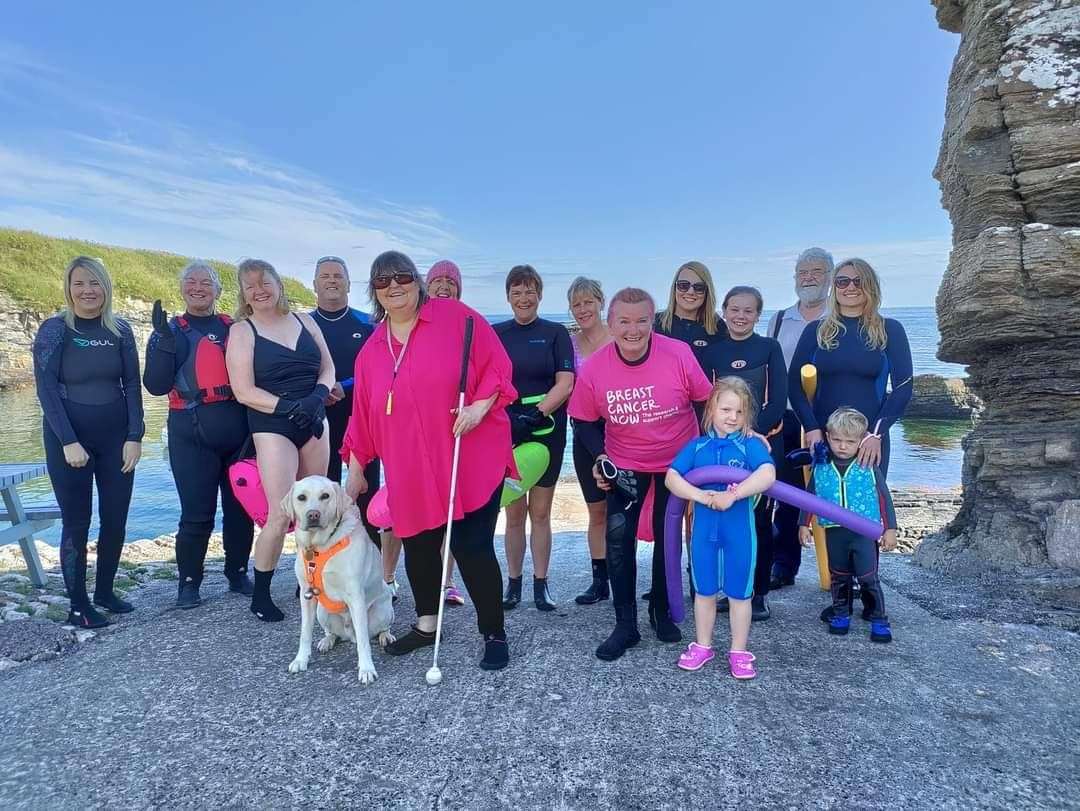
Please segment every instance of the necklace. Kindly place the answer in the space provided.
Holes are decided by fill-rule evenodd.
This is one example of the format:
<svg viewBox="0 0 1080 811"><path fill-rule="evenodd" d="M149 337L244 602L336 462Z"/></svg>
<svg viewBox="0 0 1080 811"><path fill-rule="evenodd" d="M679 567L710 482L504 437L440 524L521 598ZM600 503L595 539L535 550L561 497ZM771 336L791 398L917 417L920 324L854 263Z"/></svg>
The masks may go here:
<svg viewBox="0 0 1080 811"><path fill-rule="evenodd" d="M402 344L400 352L395 356L392 346L393 334L389 324L387 324L387 345L393 365L392 379L387 394L385 413L387 415L391 415L393 406L393 391L399 369L405 356L408 345L416 326L415 322L412 328Z"/></svg>
<svg viewBox="0 0 1080 811"><path fill-rule="evenodd" d="M325 314L321 307L317 308L318 315L325 321L329 323L335 322L340 320L348 314L349 310L348 306L346 306L341 313L341 314L335 317L330 317Z"/></svg>

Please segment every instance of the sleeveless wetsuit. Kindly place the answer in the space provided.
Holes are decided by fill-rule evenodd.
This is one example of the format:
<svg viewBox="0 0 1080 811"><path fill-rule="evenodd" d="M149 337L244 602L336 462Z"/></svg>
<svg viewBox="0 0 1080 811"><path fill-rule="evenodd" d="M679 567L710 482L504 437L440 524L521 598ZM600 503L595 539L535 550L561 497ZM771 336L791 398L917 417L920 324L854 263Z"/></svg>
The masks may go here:
<svg viewBox="0 0 1080 811"><path fill-rule="evenodd" d="M95 597L110 598L124 540L135 472L121 473L123 443L143 440L144 424L137 352L131 328L123 319L115 319L119 336L103 326L100 318L88 319L74 318L74 329L67 326L62 316L55 316L42 323L33 345L35 380L43 412L43 436L49 475L62 517L60 553L63 576L73 610L82 611L90 605L85 586L87 540L92 516L92 488L97 482L99 526ZM66 464L63 447L74 442L80 442L90 459L81 469Z"/></svg>
<svg viewBox="0 0 1080 811"><path fill-rule="evenodd" d="M228 478L228 467L247 441L249 434L246 409L233 398L207 403L200 403L187 408L170 408L167 420L169 436L168 451L170 465L180 500L181 512L176 539L176 557L181 582L201 583L209 538L214 527L220 491L226 577L240 579L246 572L253 539L253 522L236 499ZM174 337L175 352L162 348L162 337L153 331L147 345L143 382L149 393L160 396L170 393L178 384L178 378L198 340L208 340L224 348L230 327L219 315L195 316L185 314L188 330L182 329L174 316L169 325Z"/></svg>
<svg viewBox="0 0 1080 811"><path fill-rule="evenodd" d="M317 384L321 362L321 354L315 339L297 316L293 314L301 328L295 350L260 335L251 319L246 320L254 335L253 360L253 372L255 386L279 397L296 400L311 394ZM300 428L286 416L265 413L247 408L249 430L253 433L273 433L287 437L298 448L303 447L314 435L312 426Z"/></svg>

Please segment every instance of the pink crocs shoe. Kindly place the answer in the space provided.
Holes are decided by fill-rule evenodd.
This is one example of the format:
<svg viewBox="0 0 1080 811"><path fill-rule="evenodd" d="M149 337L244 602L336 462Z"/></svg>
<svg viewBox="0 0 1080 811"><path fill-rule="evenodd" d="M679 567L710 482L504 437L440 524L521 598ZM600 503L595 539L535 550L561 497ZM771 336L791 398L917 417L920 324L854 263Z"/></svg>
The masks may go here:
<svg viewBox="0 0 1080 811"><path fill-rule="evenodd" d="M466 601L462 594L455 585L449 585L444 590L444 600L449 605L465 605Z"/></svg>
<svg viewBox="0 0 1080 811"><path fill-rule="evenodd" d="M697 671L714 658L714 652L712 648L701 645L695 642L691 642L685 652L681 654L677 663L679 668L688 671Z"/></svg>
<svg viewBox="0 0 1080 811"><path fill-rule="evenodd" d="M755 678L757 674L753 664L755 657L752 653L745 651L737 651L731 650L728 654L729 663L731 674L734 678L741 680L747 680Z"/></svg>

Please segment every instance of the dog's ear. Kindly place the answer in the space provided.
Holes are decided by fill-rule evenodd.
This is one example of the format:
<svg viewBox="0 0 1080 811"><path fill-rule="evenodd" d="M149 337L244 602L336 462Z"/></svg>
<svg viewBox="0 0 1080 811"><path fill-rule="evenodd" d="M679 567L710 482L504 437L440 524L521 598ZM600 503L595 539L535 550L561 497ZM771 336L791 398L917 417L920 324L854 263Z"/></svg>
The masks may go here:
<svg viewBox="0 0 1080 811"><path fill-rule="evenodd" d="M346 515L353 503L348 497L345 488L338 483L334 483L335 495L336 518L339 519Z"/></svg>
<svg viewBox="0 0 1080 811"><path fill-rule="evenodd" d="M294 491L296 484L294 483L289 489L279 505L286 518L291 522L295 522L296 518L294 510Z"/></svg>

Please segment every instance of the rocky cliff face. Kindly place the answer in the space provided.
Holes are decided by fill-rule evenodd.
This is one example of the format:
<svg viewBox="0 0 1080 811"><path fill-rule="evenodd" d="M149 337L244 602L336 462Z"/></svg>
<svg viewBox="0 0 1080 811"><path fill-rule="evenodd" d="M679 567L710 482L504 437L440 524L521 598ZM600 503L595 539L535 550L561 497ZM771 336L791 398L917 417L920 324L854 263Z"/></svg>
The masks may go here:
<svg viewBox="0 0 1080 811"><path fill-rule="evenodd" d="M27 308L0 291L0 389L33 383L32 344L40 324L54 313L40 313ZM116 311L129 322L135 334L141 357L152 327L150 321L151 306L143 302L127 300L117 303Z"/></svg>
<svg viewBox="0 0 1080 811"><path fill-rule="evenodd" d="M944 136L935 172L953 225L953 251L937 300L942 360L969 364L970 385L986 406L980 422L964 442L963 503L955 522L920 546L915 560L946 571L1054 565L1080 568L1080 0L934 0L939 25L962 36L949 83Z"/></svg>

